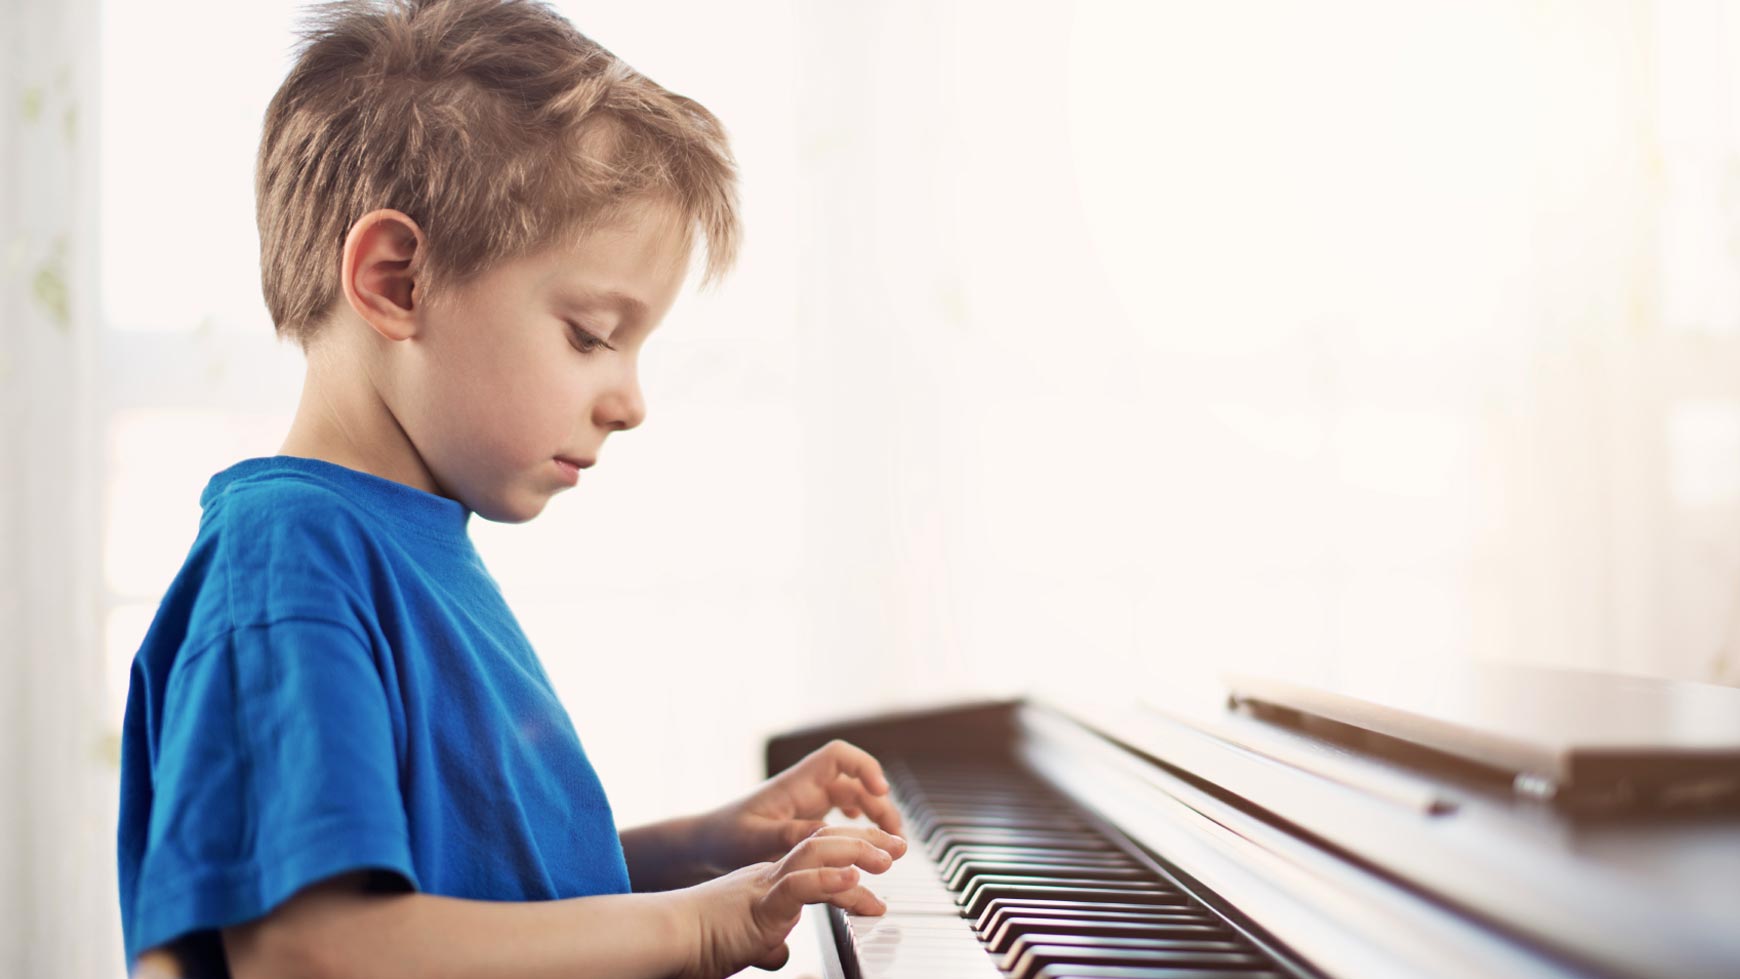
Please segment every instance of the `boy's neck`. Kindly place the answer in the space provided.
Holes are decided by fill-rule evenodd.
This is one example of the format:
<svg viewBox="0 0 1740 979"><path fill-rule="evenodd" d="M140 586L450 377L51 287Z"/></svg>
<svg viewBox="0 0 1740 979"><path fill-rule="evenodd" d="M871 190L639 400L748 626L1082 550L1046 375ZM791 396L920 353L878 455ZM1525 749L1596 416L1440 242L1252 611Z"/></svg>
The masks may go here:
<svg viewBox="0 0 1740 979"><path fill-rule="evenodd" d="M335 377L332 362L311 353L297 412L279 454L322 460L446 497L387 404L359 370L354 377Z"/></svg>

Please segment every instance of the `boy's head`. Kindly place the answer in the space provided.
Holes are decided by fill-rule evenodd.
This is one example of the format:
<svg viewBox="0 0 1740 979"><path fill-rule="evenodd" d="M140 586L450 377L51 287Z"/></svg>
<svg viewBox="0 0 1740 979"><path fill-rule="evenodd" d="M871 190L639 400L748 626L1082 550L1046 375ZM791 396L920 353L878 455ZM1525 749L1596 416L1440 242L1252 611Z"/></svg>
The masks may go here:
<svg viewBox="0 0 1740 979"><path fill-rule="evenodd" d="M644 413L634 369L640 344L668 310L683 282L696 227L707 237L705 285L729 269L737 250L736 171L722 126L709 110L642 77L545 6L532 0L342 0L316 9L296 63L266 112L256 178L264 298L279 333L368 381L426 472L430 487L493 520L528 520L565 481L557 456L589 463L610 431L634 427Z"/></svg>

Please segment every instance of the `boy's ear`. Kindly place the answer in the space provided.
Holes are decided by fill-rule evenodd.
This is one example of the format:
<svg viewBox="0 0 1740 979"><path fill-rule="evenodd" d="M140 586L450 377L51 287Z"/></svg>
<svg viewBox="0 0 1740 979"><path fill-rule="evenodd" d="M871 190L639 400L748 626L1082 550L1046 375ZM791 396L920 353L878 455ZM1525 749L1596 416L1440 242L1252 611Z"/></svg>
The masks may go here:
<svg viewBox="0 0 1740 979"><path fill-rule="evenodd" d="M421 266L420 258L424 249L424 235L417 223L401 211L380 209L368 213L354 223L345 240L341 262L341 287L348 304L369 326L387 340L404 340L418 332L414 309L415 288L414 275Z"/></svg>

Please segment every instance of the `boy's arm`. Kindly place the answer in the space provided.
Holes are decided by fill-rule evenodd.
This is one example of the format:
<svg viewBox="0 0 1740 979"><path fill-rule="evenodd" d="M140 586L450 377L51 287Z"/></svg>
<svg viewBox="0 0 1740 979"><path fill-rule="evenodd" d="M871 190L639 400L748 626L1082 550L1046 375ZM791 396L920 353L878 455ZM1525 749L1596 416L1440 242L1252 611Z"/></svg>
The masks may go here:
<svg viewBox="0 0 1740 979"><path fill-rule="evenodd" d="M703 852L707 815L675 818L633 828L619 834L631 882L636 892L664 891L690 886L735 868L722 865Z"/></svg>
<svg viewBox="0 0 1740 979"><path fill-rule="evenodd" d="M612 894L544 902L473 901L418 893L382 894L365 890L366 873L342 875L304 889L259 920L223 929L222 938L231 973L239 979L346 979L352 977L423 979L566 979L578 975L631 979L673 976L683 979L721 979L752 965L774 969L789 957L784 942L805 904L826 903L864 914L882 914L883 902L859 884L859 868L880 874L897 858L880 844L888 838L878 830L834 828L807 839L776 863L760 863L690 888L653 894Z"/></svg>
<svg viewBox="0 0 1740 979"><path fill-rule="evenodd" d="M365 874L349 874L329 880L298 893L264 918L223 930L223 943L232 974L239 979L277 979L281 977L510 977L536 979L590 975L655 977L675 975L688 964L694 939L676 895L607 895L560 901L521 903L464 900L417 893L382 894L364 891Z"/></svg>

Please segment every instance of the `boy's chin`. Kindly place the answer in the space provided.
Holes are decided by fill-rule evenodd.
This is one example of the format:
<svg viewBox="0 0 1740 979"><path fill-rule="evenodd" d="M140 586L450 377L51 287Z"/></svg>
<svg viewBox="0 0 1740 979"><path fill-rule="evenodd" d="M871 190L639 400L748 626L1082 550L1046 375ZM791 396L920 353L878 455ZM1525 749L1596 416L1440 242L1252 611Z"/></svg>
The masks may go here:
<svg viewBox="0 0 1740 979"><path fill-rule="evenodd" d="M500 498L482 501L468 507L478 516L492 522L512 524L524 523L533 519L543 512L550 499L550 495L531 492L504 493Z"/></svg>

